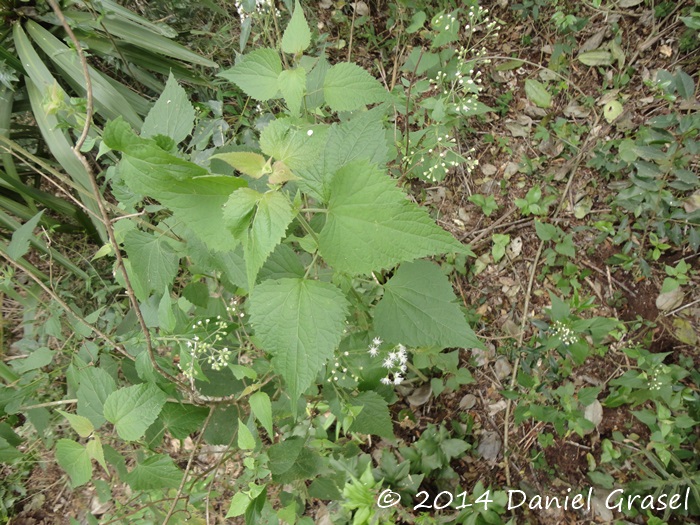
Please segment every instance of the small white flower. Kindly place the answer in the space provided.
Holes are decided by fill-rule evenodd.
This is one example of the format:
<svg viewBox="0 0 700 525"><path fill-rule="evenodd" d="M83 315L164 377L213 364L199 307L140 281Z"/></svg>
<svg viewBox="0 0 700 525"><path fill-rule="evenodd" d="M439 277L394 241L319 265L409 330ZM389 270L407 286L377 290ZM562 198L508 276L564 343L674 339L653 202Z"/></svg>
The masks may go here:
<svg viewBox="0 0 700 525"><path fill-rule="evenodd" d="M309 137L313 135L313 130L309 129L307 132L307 136L309 136Z"/></svg>
<svg viewBox="0 0 700 525"><path fill-rule="evenodd" d="M378 347L379 346L382 344L382 340L378 337L375 337L372 342L373 345Z"/></svg>
<svg viewBox="0 0 700 525"><path fill-rule="evenodd" d="M376 357L378 354L378 350L376 347L372 346L371 346L368 351L371 357Z"/></svg>
<svg viewBox="0 0 700 525"><path fill-rule="evenodd" d="M394 360L389 358L387 358L383 363L383 367L386 368L390 369L391 368L394 366Z"/></svg>
<svg viewBox="0 0 700 525"><path fill-rule="evenodd" d="M384 377L381 379L381 383L388 385L392 384L392 382L390 378L388 377Z"/></svg>
<svg viewBox="0 0 700 525"><path fill-rule="evenodd" d="M395 385L399 385L403 381L403 377L399 374L396 374L393 382Z"/></svg>

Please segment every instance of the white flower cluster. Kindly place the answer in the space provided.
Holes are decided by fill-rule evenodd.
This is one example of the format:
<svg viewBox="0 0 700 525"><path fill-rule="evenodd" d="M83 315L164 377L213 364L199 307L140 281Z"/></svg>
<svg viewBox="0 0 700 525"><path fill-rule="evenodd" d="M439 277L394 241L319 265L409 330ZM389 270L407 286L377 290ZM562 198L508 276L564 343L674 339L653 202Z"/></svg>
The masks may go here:
<svg viewBox="0 0 700 525"><path fill-rule="evenodd" d="M220 347L219 344L223 339L222 332L227 328L227 324L219 315L214 319L209 319L201 320L191 326L193 330L203 330L206 332L213 327L214 331L202 337L198 335L194 335L191 340L186 340L186 346L189 353L189 365L183 368L182 361L178 364L184 376L190 379L194 379L194 362L207 362L213 370L217 371L221 370L227 366L231 360L232 352L228 347Z"/></svg>
<svg viewBox="0 0 700 525"><path fill-rule="evenodd" d="M249 15L253 16L265 13L272 11L275 16L277 17L281 16L281 12L274 7L274 2L271 0L256 0L256 4L255 11ZM234 5L239 16L241 22L243 22L247 17L241 1L235 0Z"/></svg>
<svg viewBox="0 0 700 525"><path fill-rule="evenodd" d="M560 321L555 321L552 325L551 329L553 337L558 337L564 344L569 345L573 344L577 342L578 338L574 332Z"/></svg>
<svg viewBox="0 0 700 525"><path fill-rule="evenodd" d="M468 32L478 31L484 23L483 29L488 33L495 32L495 34L491 35L497 37L501 27L496 20L491 20L488 15L489 11L488 9L480 6L471 6L467 13L468 22L464 29Z"/></svg>
<svg viewBox="0 0 700 525"><path fill-rule="evenodd" d="M230 306L226 306L226 311L229 315L234 316L241 318L241 319L245 317L245 313L242 311L238 311L238 299L232 299Z"/></svg>
<svg viewBox="0 0 700 525"><path fill-rule="evenodd" d="M659 374L658 370L653 370L649 377L649 390L655 391L659 391L663 385L662 381L659 378Z"/></svg>
<svg viewBox="0 0 700 525"><path fill-rule="evenodd" d="M444 26L444 30L449 30L456 21L456 17L453 15L441 15L434 19L433 24L436 29L442 29Z"/></svg>
<svg viewBox="0 0 700 525"><path fill-rule="evenodd" d="M383 361L382 366L387 369L387 375L380 380L384 385L398 385L402 383L407 369L408 354L405 345L399 344L391 351ZM378 357L380 347L383 342L380 338L375 337L367 350L371 357Z"/></svg>
<svg viewBox="0 0 700 525"><path fill-rule="evenodd" d="M328 377L327 382L336 381L341 381L346 379L349 371L347 366L342 362L342 358L340 357L334 361L334 365L332 369L330 377ZM351 373L351 378L355 381L359 381L359 376ZM349 352L345 351L343 354L344 357L349 357ZM362 370L362 367L359 368Z"/></svg>

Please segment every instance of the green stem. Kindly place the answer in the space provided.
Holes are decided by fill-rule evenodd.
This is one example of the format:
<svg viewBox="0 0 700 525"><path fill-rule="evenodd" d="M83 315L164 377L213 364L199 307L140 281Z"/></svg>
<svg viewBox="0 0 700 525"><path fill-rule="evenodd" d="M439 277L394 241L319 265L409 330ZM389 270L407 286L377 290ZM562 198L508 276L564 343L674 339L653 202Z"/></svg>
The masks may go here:
<svg viewBox="0 0 700 525"><path fill-rule="evenodd" d="M318 257L318 252L315 252L314 254L311 262L307 268L303 278L306 279L310 273L311 269L313 268Z"/></svg>
<svg viewBox="0 0 700 525"><path fill-rule="evenodd" d="M304 217L302 213L298 213L297 217L302 227L316 242L318 245L318 237L315 231L313 230L308 222Z"/></svg>
<svg viewBox="0 0 700 525"><path fill-rule="evenodd" d="M328 209L322 208L303 208L302 207L301 212L320 213L328 213Z"/></svg>

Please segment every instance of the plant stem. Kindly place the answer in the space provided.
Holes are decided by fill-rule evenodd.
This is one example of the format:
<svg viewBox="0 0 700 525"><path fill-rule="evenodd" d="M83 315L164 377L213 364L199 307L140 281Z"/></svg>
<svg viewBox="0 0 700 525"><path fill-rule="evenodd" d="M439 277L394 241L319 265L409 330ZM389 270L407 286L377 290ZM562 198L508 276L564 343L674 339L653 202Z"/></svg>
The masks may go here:
<svg viewBox="0 0 700 525"><path fill-rule="evenodd" d="M187 390L187 385L161 367L156 360L151 335L142 313L122 257L115 235L112 222L105 206L101 191L97 183L92 167L80 150L88 133L93 111L93 97L92 86L87 62L80 43L66 20L60 7L55 0L47 0L73 43L76 49L85 79L87 100L86 109L86 120L82 135L71 150L83 166L87 173L92 191L100 212L102 221L113 249L118 267L123 276L125 288L134 312L144 336L148 354L151 364L156 371L182 388Z"/></svg>

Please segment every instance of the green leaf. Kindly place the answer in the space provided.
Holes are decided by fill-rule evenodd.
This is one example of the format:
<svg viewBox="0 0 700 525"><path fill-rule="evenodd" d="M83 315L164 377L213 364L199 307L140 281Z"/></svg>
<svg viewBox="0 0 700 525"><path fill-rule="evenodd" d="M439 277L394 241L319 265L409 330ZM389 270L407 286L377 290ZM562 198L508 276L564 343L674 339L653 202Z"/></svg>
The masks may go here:
<svg viewBox="0 0 700 525"><path fill-rule="evenodd" d="M426 211L406 199L405 194L395 186L395 181L367 161L355 161L340 169L332 179L329 190L330 194L326 223L319 237L320 253L335 270L357 275L392 267L400 262L437 254L457 252L469 253L467 249L433 222Z"/></svg>
<svg viewBox="0 0 700 525"><path fill-rule="evenodd" d="M246 494L242 492L236 492L231 501L229 509L225 517L228 518L237 517L243 515L246 511L251 502L251 498Z"/></svg>
<svg viewBox="0 0 700 525"><path fill-rule="evenodd" d="M249 399L249 403L253 414L255 417L265 429L271 439L274 436L273 429L272 410L269 396L265 392L259 391L251 395Z"/></svg>
<svg viewBox="0 0 700 525"><path fill-rule="evenodd" d="M293 54L297 54L302 52L309 47L311 39L311 31L305 18L303 10L298 0L296 0L293 14L287 27L284 32L281 43L282 52Z"/></svg>
<svg viewBox="0 0 700 525"><path fill-rule="evenodd" d="M324 95L326 103L333 111L352 111L367 105L388 100L390 96L378 80L356 64L344 62L332 66L326 74L324 82Z"/></svg>
<svg viewBox="0 0 700 525"><path fill-rule="evenodd" d="M207 171L193 163L179 159L161 150L159 154L154 147L155 141L138 138L124 121L117 120L109 123L105 128L104 141L109 147L123 152L122 159L118 167L119 173L129 188L133 191L156 199L171 210L175 218L181 221L189 228L213 250L218 251L233 250L237 244L230 232L223 223L223 214L222 207L232 192L241 187L247 185L245 181L236 177L209 175ZM154 158L149 156L149 152L154 153L158 162L154 163ZM178 169L173 177L173 166ZM166 164L159 162L165 160Z"/></svg>
<svg viewBox="0 0 700 525"><path fill-rule="evenodd" d="M69 413L62 410L56 410L61 414L68 420L73 430L77 432L80 437L85 438L89 436L94 432L94 428L90 420L85 417L74 414Z"/></svg>
<svg viewBox="0 0 700 525"><path fill-rule="evenodd" d="M286 244L279 244L265 262L259 273L260 280L271 279L294 278L299 278L303 277L305 273L305 269L296 253Z"/></svg>
<svg viewBox="0 0 700 525"><path fill-rule="evenodd" d="M70 477L72 487L75 488L85 484L92 478L92 466L91 459L85 447L74 441L66 439L59 439L56 444L55 454L58 464L67 472Z"/></svg>
<svg viewBox="0 0 700 525"><path fill-rule="evenodd" d="M270 169L266 160L262 155L252 152L230 152L213 155L211 158L218 158L230 165L240 172L245 174L255 179L262 177L265 173L269 173Z"/></svg>
<svg viewBox="0 0 700 525"><path fill-rule="evenodd" d="M291 204L285 195L278 191L269 191L263 194L248 188L243 188L232 193L224 209L224 221L231 229L235 238L243 244L249 290L253 287L258 272L270 254L280 242L288 226L293 218Z"/></svg>
<svg viewBox="0 0 700 525"><path fill-rule="evenodd" d="M306 88L306 71L300 67L282 71L279 76L278 81L282 94L289 110L290 114L294 116L299 115Z"/></svg>
<svg viewBox="0 0 700 525"><path fill-rule="evenodd" d="M249 428L239 419L238 424L238 436L237 438L238 448L242 450L252 450L255 448L256 444L255 438Z"/></svg>
<svg viewBox="0 0 700 525"><path fill-rule="evenodd" d="M189 100L185 90L179 86L171 72L167 81L165 89L149 112L144 122L141 133L141 137L150 137L158 135L164 135L171 138L177 144L183 141L191 132L194 124L195 110Z"/></svg>
<svg viewBox="0 0 700 525"><path fill-rule="evenodd" d="M449 280L436 264L426 261L418 261L411 263L403 263L384 287L384 295L375 308L375 328L380 337L393 343L400 343L413 347L432 347L445 348L450 347L479 348L483 347L468 324L457 302Z"/></svg>
<svg viewBox="0 0 700 525"><path fill-rule="evenodd" d="M159 388L151 384L141 384L122 388L109 395L104 405L104 415L107 420L115 425L117 432L121 438L127 441L134 441L140 439L148 428L156 419L166 401L167 397Z"/></svg>
<svg viewBox="0 0 700 525"><path fill-rule="evenodd" d="M609 51L599 50L595 50L593 51L585 52L578 55L578 60L585 65L590 66L608 66L612 64L613 59L612 55Z"/></svg>
<svg viewBox="0 0 700 525"><path fill-rule="evenodd" d="M6 250L8 256L14 260L18 260L24 256L29 250L30 240L33 236L33 232L41 219L44 211L42 210L13 232L12 238Z"/></svg>
<svg viewBox="0 0 700 525"><path fill-rule="evenodd" d="M389 439L394 438L393 428L391 416L387 403L380 395L372 391L362 392L356 397L350 399L350 403L354 406L362 406L362 410L355 419L350 428L350 432L356 432L375 435Z"/></svg>
<svg viewBox="0 0 700 525"><path fill-rule="evenodd" d="M538 220L535 220L535 227L537 235L542 241L549 241L558 237L558 231L557 227L551 224L543 223Z"/></svg>
<svg viewBox="0 0 700 525"><path fill-rule="evenodd" d="M314 164L305 169L298 171L300 179L298 183L301 189L323 202L327 201L328 195L328 186L332 176L338 169L355 160L365 159L374 164L382 166L386 163L388 155L388 147L384 128L382 122L386 109L382 106L360 113L340 124L335 124L330 128L325 148Z"/></svg>
<svg viewBox="0 0 700 525"><path fill-rule="evenodd" d="M105 460L104 453L101 441L98 435L94 435L93 438L88 441L86 445L86 450L90 458L95 460L104 468L105 472L109 472L107 465Z"/></svg>
<svg viewBox="0 0 700 525"><path fill-rule="evenodd" d="M133 491L138 491L153 490L167 488L178 488L182 479L183 473L174 463L171 457L164 454L155 454L138 463L134 469L128 473L125 480Z"/></svg>
<svg viewBox="0 0 700 525"><path fill-rule="evenodd" d="M106 400L116 389L116 384L113 378L104 370L100 368L89 367L78 371L78 382L79 386L76 394L77 400L77 414L88 418L97 430L106 421L103 415L103 407Z"/></svg>
<svg viewBox="0 0 700 525"><path fill-rule="evenodd" d="M552 97L545 86L537 80L527 79L525 82L525 89L527 98L537 106L544 109L551 107L552 103Z"/></svg>
<svg viewBox="0 0 700 525"><path fill-rule="evenodd" d="M272 366L285 379L291 399L294 403L312 383L323 366L332 356L341 338L348 306L346 299L340 290L332 284L301 279L265 280L255 288L250 297L250 314L256 337L262 347L273 355Z"/></svg>
<svg viewBox="0 0 700 525"><path fill-rule="evenodd" d="M236 405L231 406L219 405L214 408L214 412L204 433L204 440L211 445L230 445L233 437L238 429L238 418L241 416Z"/></svg>
<svg viewBox="0 0 700 525"><path fill-rule="evenodd" d="M288 119L284 118L272 121L263 129L260 139L260 147L263 153L283 162L290 170L299 170L311 166L316 160L322 151L327 135L327 127L316 126L311 129L307 126L304 130L294 124Z"/></svg>
<svg viewBox="0 0 700 525"><path fill-rule="evenodd" d="M147 233L137 230L130 230L124 237L124 248L128 256L133 272L133 276L141 282L140 290L143 292L138 299L144 302L152 291L161 291L171 286L177 274L179 265L179 256L171 246L171 242L166 236Z"/></svg>
<svg viewBox="0 0 700 525"><path fill-rule="evenodd" d="M46 347L40 347L30 353L28 357L22 359L12 360L11 365L13 371L22 374L29 371L39 369L52 363L55 352Z"/></svg>
<svg viewBox="0 0 700 525"><path fill-rule="evenodd" d="M168 288L166 288L159 303L158 310L158 318L159 328L166 333L173 333L176 326L176 319L172 309L172 302Z"/></svg>
<svg viewBox="0 0 700 525"><path fill-rule="evenodd" d="M320 465L320 458L317 452L311 449L304 447L304 439L300 437L296 436L272 446L268 449L269 463L269 468L274 480L278 483L289 483L298 479L309 479L316 473Z"/></svg>
<svg viewBox="0 0 700 525"><path fill-rule="evenodd" d="M617 119L622 113L624 108L621 103L615 100L612 100L605 104L603 109L603 113L605 120L609 123L611 123Z"/></svg>
<svg viewBox="0 0 700 525"><path fill-rule="evenodd" d="M168 402L164 405L159 417L165 427L174 438L179 439L185 439L194 432L201 429L203 424L206 419L208 412L208 408L193 405Z"/></svg>
<svg viewBox="0 0 700 525"><path fill-rule="evenodd" d="M242 57L239 63L229 70L223 71L217 75L233 82L241 88L245 94L259 101L266 101L277 97L279 90L278 78L282 70L282 64L278 53L274 49L265 48L254 51Z"/></svg>
<svg viewBox="0 0 700 525"><path fill-rule="evenodd" d="M132 166L146 175L142 180L137 178L126 183L135 192L150 196L151 192L160 190L163 182L175 180L180 181L187 181L197 177L208 175L209 173L205 168L176 156L162 149L156 140L138 137L127 123L121 119L117 119L108 123L105 128L103 138L105 145L112 149L122 152L124 159L128 159Z"/></svg>

